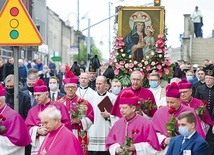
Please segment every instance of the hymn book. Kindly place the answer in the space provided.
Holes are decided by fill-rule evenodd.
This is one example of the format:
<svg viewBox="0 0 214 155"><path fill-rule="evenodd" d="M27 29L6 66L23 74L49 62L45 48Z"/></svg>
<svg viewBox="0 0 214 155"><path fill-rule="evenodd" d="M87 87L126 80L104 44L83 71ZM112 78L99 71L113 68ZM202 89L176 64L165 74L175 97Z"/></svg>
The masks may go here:
<svg viewBox="0 0 214 155"><path fill-rule="evenodd" d="M111 110L113 105L112 105L111 101L107 95L98 105L98 109L99 108L101 112L104 112L104 107L109 113Z"/></svg>

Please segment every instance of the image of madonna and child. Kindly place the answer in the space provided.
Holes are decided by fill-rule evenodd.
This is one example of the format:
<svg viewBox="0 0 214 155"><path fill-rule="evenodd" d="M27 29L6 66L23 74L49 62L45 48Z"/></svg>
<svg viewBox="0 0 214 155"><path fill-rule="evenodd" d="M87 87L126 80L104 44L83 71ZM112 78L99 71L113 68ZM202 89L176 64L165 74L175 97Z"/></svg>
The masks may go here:
<svg viewBox="0 0 214 155"><path fill-rule="evenodd" d="M152 52L151 51L155 45L155 40L153 36L154 32L154 29L150 26L145 27L145 22L139 21L138 22L134 22L132 31L124 38L124 41L127 49L130 53L130 56L131 54L133 60L141 60L146 56L150 56L148 55Z"/></svg>

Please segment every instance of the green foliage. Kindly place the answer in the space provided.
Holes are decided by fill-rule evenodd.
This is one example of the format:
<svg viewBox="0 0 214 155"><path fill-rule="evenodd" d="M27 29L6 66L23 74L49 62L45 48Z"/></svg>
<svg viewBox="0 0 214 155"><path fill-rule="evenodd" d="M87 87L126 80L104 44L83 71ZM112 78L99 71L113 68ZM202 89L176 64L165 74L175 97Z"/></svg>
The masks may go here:
<svg viewBox="0 0 214 155"><path fill-rule="evenodd" d="M133 143L134 139L134 135L138 134L139 132L139 131L137 128L136 130L132 130L132 136L131 137L125 136L125 141L121 146L122 152L118 155L129 155L129 153L127 149L126 148L126 147L130 147Z"/></svg>
<svg viewBox="0 0 214 155"><path fill-rule="evenodd" d="M4 133L4 132L6 129L6 127L4 126L0 126L0 133Z"/></svg>
<svg viewBox="0 0 214 155"><path fill-rule="evenodd" d="M115 38L114 47L114 52L112 52L111 57L114 57L110 61L110 62L114 69L115 77L121 81L122 86L126 87L131 85L130 78L129 80L130 75L133 71L137 70L141 72L143 77L143 81L142 85L145 87L149 87L149 80L148 80L150 73L154 70L159 74L162 79L168 81L168 79L172 77L173 72L172 71L172 66L170 62L168 57L165 56L168 52L168 51L166 43L167 38L166 37L167 32L166 30L165 34L159 34L157 39L156 37L156 44L152 49L149 54L150 55L144 56L145 57L141 60L137 60L136 58L132 58L132 55L130 55L130 51L126 49L125 42L124 42L122 37L119 36ZM116 58L116 63L115 61Z"/></svg>
<svg viewBox="0 0 214 155"><path fill-rule="evenodd" d="M142 115L143 113L141 112L143 112L148 116L153 117L151 116L150 115L150 111L157 108L157 106L153 104L152 103L149 97L148 100L144 100L142 99L138 101L138 106L136 107L138 107L136 111L140 114Z"/></svg>
<svg viewBox="0 0 214 155"><path fill-rule="evenodd" d="M166 128L169 136L172 137L176 136L178 132L178 130L176 126L176 118L175 117L171 117L169 121L166 125Z"/></svg>
<svg viewBox="0 0 214 155"><path fill-rule="evenodd" d="M127 74L121 75L121 74L117 76L117 78L121 83L123 87L130 86L131 85L130 76L131 75Z"/></svg>
<svg viewBox="0 0 214 155"><path fill-rule="evenodd" d="M125 143L120 147L124 150L118 155L129 155L129 152L124 148L128 146L130 147L132 143L133 145L133 138L126 136L126 140Z"/></svg>
<svg viewBox="0 0 214 155"><path fill-rule="evenodd" d="M202 99L200 107L196 108L195 111L196 109L196 113L203 121L206 116L206 111L207 109L206 108L209 103L207 101L203 100Z"/></svg>
<svg viewBox="0 0 214 155"><path fill-rule="evenodd" d="M3 121L7 120L6 119L1 113L0 116L0 135L4 134L5 130L6 132L6 127L2 125Z"/></svg>
<svg viewBox="0 0 214 155"><path fill-rule="evenodd" d="M88 61L87 59L88 57L87 50L87 45L86 45L84 40L81 40L80 43L80 50L79 48L80 52L80 62L83 61L85 62L86 65ZM102 60L102 54L100 50L98 49L94 43L92 43L91 46L91 59L94 55L98 55L99 60ZM77 54L73 56L74 61L78 61L78 54Z"/></svg>

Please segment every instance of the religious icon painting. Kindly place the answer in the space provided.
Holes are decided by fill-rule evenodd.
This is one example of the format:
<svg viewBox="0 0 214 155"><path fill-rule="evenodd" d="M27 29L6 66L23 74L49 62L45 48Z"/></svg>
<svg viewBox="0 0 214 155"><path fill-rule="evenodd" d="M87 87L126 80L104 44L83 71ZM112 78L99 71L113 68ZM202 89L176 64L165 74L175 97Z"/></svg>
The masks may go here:
<svg viewBox="0 0 214 155"><path fill-rule="evenodd" d="M118 9L118 35L123 37L127 50L131 53L129 53L134 60L141 60L147 56L149 56L151 52L155 51L155 42L158 35L164 33L164 27L165 11L164 7L147 7L143 6L133 7L127 7L119 6Z"/></svg>
<svg viewBox="0 0 214 155"><path fill-rule="evenodd" d="M143 22L147 28L147 26L152 26L155 31L154 33L154 37L157 38L158 35L164 33L165 19L165 8L161 6L162 7L157 7L151 6L153 7L141 6L134 7L132 6L118 6L118 35L124 37L130 33L133 29L135 21L136 22Z"/></svg>

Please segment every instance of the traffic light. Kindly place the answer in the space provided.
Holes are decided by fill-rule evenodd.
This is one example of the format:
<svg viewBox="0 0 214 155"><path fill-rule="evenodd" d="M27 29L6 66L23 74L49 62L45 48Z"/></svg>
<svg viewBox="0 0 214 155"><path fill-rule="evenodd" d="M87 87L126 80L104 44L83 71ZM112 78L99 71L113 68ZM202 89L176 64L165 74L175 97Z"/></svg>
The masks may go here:
<svg viewBox="0 0 214 155"><path fill-rule="evenodd" d="M160 6L161 4L161 0L154 0L154 6Z"/></svg>
<svg viewBox="0 0 214 155"><path fill-rule="evenodd" d="M17 30L15 29L19 26L19 22L15 17L19 15L19 9L16 7L12 7L10 10L10 14L12 17L12 19L10 21L10 26L12 29L10 32L10 38L15 39L17 39L19 36L19 34Z"/></svg>
<svg viewBox="0 0 214 155"><path fill-rule="evenodd" d="M42 43L42 39L28 12L24 6L24 5L21 0L15 0L9 1L11 0L6 0L5 4L4 5L0 14L0 45L7 46L24 46L31 45L29 46L41 45Z"/></svg>

